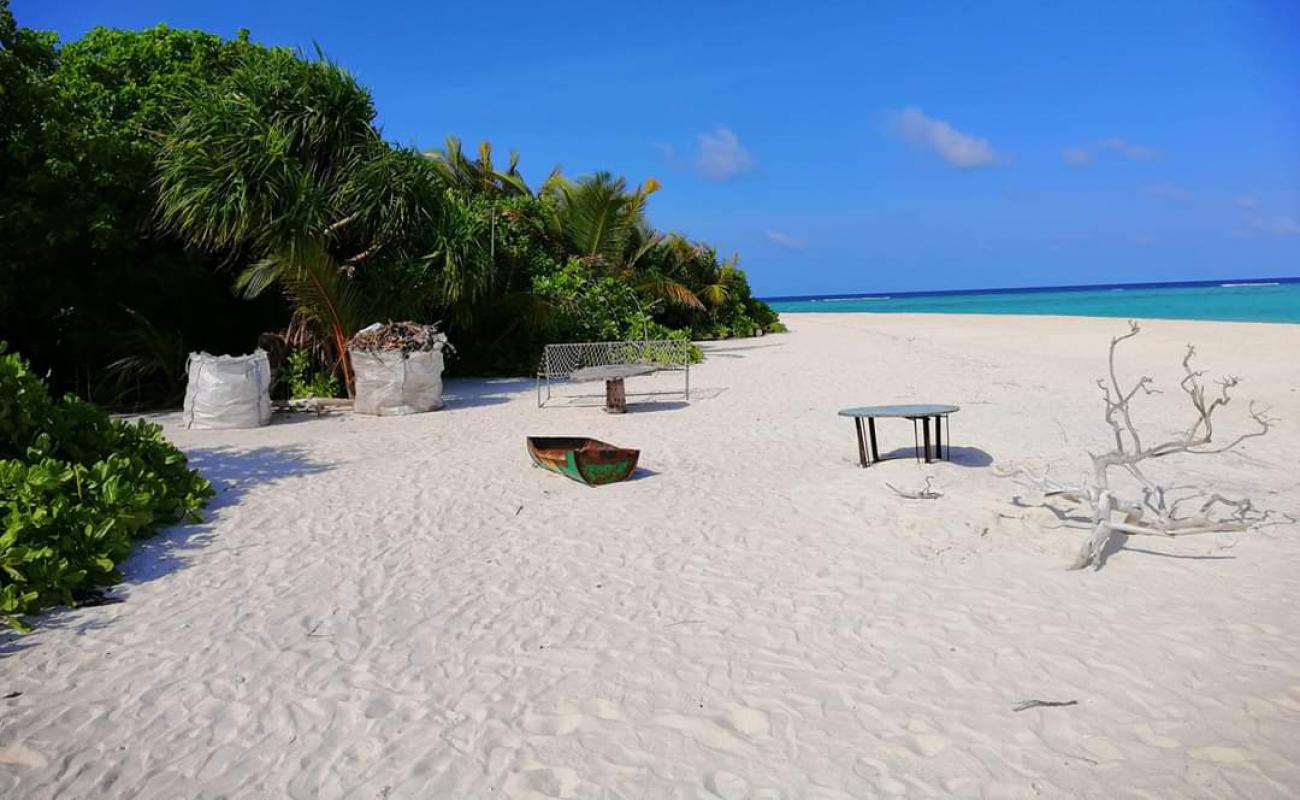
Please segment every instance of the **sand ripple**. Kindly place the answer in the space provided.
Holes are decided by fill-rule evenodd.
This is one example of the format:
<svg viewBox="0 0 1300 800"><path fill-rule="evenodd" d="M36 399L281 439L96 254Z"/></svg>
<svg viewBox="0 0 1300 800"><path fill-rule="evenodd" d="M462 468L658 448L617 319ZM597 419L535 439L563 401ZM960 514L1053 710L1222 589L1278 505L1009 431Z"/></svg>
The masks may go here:
<svg viewBox="0 0 1300 800"><path fill-rule="evenodd" d="M255 432L170 432L223 487L212 523L151 541L129 564L123 604L51 614L36 635L2 645L0 699L0 795L7 797L529 798L1290 797L1300 792L1300 542L1294 528L1273 528L1248 537L1134 543L1098 575L1062 572L1078 535L1014 516L1010 486L979 466L892 461L867 472L854 468L851 427L833 413L846 404L923 399L963 404L953 429L969 460L1063 457L1097 441L1098 413L1089 380L1113 325L1106 321L904 319L835 315L792 318L796 335L716 345L726 352L692 374L716 395L687 406L608 417L591 407L534 408L530 383L454 383L448 411L408 418L303 420ZM1266 503L1300 513L1293 458L1300 449L1300 374L1268 353L1300 351L1300 331L1272 326L1153 323L1135 358L1175 370L1179 344L1195 337L1210 368L1229 362L1283 421L1276 435L1213 468L1227 490L1250 488ZM525 433L580 432L643 448L647 476L595 491L530 468L522 448ZM916 483L933 473L946 497L922 503L893 497L882 481ZM1078 706L1011 711L1027 699L1078 700ZM911 443L905 423L881 428L890 448Z"/></svg>

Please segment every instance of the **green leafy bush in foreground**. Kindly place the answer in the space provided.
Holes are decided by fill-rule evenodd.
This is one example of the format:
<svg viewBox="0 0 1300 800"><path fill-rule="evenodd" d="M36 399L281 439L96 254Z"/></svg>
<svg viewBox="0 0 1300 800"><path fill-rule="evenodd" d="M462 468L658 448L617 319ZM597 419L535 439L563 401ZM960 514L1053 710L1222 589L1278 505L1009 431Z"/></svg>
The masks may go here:
<svg viewBox="0 0 1300 800"><path fill-rule="evenodd" d="M129 553L132 541L152 535L159 527L181 520L195 521L213 491L209 482L187 467L185 455L163 438L160 427L142 420L132 423L110 419L102 410L69 394L57 401L17 354L8 354L0 342L0 619L19 630L27 629L20 616L54 604L73 604L80 593L121 580L116 565Z"/></svg>

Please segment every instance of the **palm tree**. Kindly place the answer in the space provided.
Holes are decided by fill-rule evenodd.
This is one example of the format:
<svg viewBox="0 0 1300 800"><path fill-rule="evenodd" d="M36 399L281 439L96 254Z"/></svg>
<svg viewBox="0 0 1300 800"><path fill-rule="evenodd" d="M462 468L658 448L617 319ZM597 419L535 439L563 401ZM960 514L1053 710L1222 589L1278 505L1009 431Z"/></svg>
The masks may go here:
<svg viewBox="0 0 1300 800"><path fill-rule="evenodd" d="M254 263L236 277L234 288L246 298L255 298L271 287L279 285L290 304L292 313L286 338L291 346L306 346L316 343L327 353L327 363L337 364L350 388L351 378L350 360L346 356L347 341L364 324L367 302L358 284L337 267L337 263L322 250L308 245L308 252L298 253L291 267L285 259L271 256Z"/></svg>
<svg viewBox="0 0 1300 800"><path fill-rule="evenodd" d="M633 191L628 191L625 179L603 171L571 182L556 171L542 189L555 200L555 213L552 220L553 235L571 252L577 254L590 264L631 284L638 293L652 305L661 302L689 309L703 309L704 305L696 294L671 274L645 265L648 256L658 250L676 245L651 229L644 217L647 198L662 186L652 177Z"/></svg>
<svg viewBox="0 0 1300 800"><path fill-rule="evenodd" d="M162 140L158 162L158 211L162 226L201 248L252 255L256 261L238 277L235 287L251 298L275 285L284 291L292 307L295 328L313 333L332 357L351 393L353 381L345 345L370 308L354 280L357 270L376 260L407 261L428 257L429 237L442 224L446 202L436 169L420 154L386 145L373 124L375 113L370 97L344 70L324 60L303 61L284 51L254 52L220 86L202 90L188 99L188 110ZM482 277L460 271L456 280L471 284ZM460 284L442 291L454 294Z"/></svg>
<svg viewBox="0 0 1300 800"><path fill-rule="evenodd" d="M447 136L443 149L425 153L433 162L444 183L468 194L484 193L498 196L527 195L533 194L518 171L519 155L515 150L510 152L508 165L504 173L493 166L491 144L487 141L480 142L478 159L472 161L465 156L460 140L454 136Z"/></svg>

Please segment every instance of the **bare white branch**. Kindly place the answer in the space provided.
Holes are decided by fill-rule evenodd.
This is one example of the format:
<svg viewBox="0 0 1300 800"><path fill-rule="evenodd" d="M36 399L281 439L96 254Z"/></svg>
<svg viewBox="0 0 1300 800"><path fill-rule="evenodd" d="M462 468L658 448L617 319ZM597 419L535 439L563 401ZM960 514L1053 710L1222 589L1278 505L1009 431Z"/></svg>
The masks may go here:
<svg viewBox="0 0 1300 800"><path fill-rule="evenodd" d="M913 490L903 490L887 482L885 484L888 488L901 497L908 499L924 500L937 499L943 496L942 493L932 488L933 476L927 476L923 487Z"/></svg>
<svg viewBox="0 0 1300 800"><path fill-rule="evenodd" d="M1249 498L1235 499L1183 485L1163 485L1150 479L1142 469L1146 461L1176 455L1211 455L1231 451L1247 440L1267 434L1275 420L1251 404L1248 415L1257 427L1223 444L1213 445L1215 413L1229 404L1239 378L1230 377L1217 381L1218 391L1207 396L1202 373L1191 366L1196 350L1189 344L1182 361L1184 375L1178 384L1194 409L1195 417L1180 437L1147 446L1133 418L1131 404L1138 395L1158 394L1152 378L1143 376L1127 387L1121 382L1115 361L1119 345L1141 333L1137 322L1130 322L1129 332L1111 339L1108 357L1108 380L1098 380L1104 404L1104 420L1113 433L1114 449L1100 454L1089 454L1093 470L1081 486L1069 487L1050 479L1046 470L1037 474L1026 468L996 471L999 476L1021 478L1033 485L1045 500L1040 504L1064 520L1070 516L1047 503L1048 499L1059 499L1078 506L1080 515L1091 519L1092 534L1083 544L1070 569L1100 568L1113 534L1171 537L1203 533L1242 532L1265 523L1270 514L1257 510ZM1142 497L1132 501L1118 498L1111 487L1111 472L1117 469L1137 481ZM1194 514L1182 515L1179 508L1191 502L1199 503Z"/></svg>

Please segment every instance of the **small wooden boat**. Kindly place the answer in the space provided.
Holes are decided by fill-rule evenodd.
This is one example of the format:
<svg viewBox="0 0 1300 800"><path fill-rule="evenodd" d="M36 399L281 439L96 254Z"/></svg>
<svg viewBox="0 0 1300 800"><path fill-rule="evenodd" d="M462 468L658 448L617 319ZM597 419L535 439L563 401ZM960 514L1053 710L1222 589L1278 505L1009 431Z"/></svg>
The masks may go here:
<svg viewBox="0 0 1300 800"><path fill-rule="evenodd" d="M527 437L527 449L535 465L563 475L590 486L595 486L626 480L635 470L639 457L639 450L620 448L594 439L582 437L543 437Z"/></svg>

